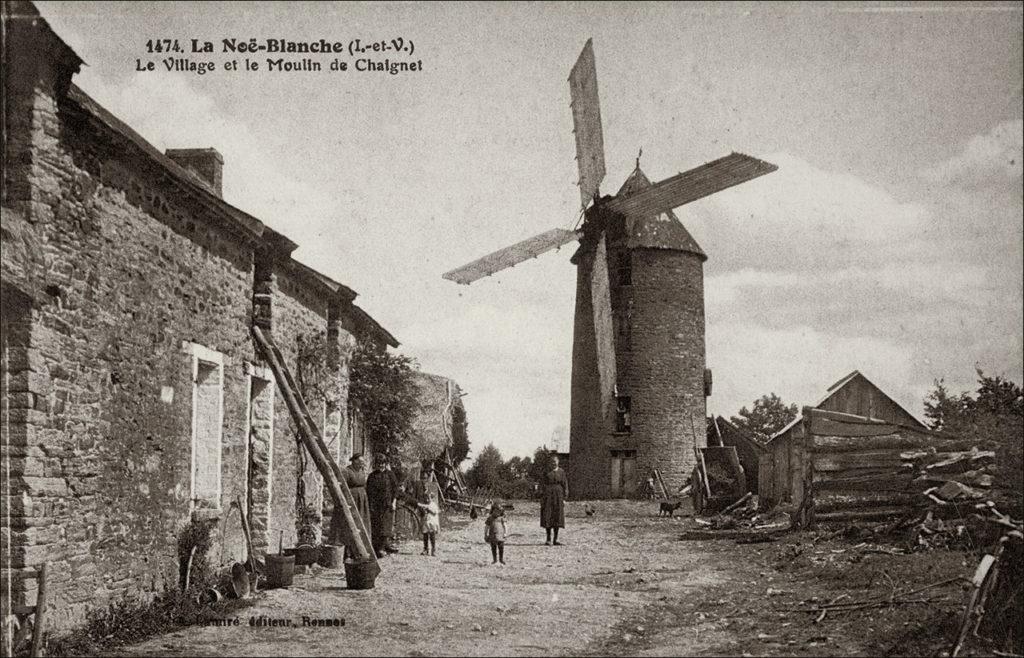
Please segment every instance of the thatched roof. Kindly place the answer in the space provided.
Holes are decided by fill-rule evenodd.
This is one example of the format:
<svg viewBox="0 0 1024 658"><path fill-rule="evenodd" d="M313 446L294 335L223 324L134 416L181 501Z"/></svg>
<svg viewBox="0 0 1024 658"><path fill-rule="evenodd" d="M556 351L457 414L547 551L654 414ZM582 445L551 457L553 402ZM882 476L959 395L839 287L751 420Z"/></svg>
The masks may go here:
<svg viewBox="0 0 1024 658"><path fill-rule="evenodd" d="M452 442L451 428L452 424L451 409L455 406L461 407L461 389L453 380L437 375L417 371L413 376L417 388L419 405L413 422L414 438L408 447L404 456L411 460L433 459L439 456Z"/></svg>

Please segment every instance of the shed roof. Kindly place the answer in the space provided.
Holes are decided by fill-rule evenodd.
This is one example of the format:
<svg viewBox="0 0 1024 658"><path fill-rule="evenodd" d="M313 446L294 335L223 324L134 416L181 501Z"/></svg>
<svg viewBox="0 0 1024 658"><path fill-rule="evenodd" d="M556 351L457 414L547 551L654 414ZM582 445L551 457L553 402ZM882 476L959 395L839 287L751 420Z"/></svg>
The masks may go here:
<svg viewBox="0 0 1024 658"><path fill-rule="evenodd" d="M859 376L900 409L916 422L921 429L927 429L927 426L914 415L885 393L882 389L872 382L858 370L854 370L833 384L828 388L826 394L812 407L817 409L821 407L830 399ZM787 432L799 423L803 418L803 414L799 414L792 421L783 428L771 436L768 440L768 443Z"/></svg>

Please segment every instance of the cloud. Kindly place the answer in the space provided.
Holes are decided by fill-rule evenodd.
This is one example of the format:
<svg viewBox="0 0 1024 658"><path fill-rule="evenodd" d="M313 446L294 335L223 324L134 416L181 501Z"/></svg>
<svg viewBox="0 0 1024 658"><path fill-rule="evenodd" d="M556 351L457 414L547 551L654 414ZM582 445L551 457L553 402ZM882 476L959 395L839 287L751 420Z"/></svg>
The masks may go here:
<svg viewBox="0 0 1024 658"><path fill-rule="evenodd" d="M677 213L710 255L710 268L721 262L740 264L728 268L756 267L767 271L805 269L861 264L867 259L874 261L889 257L899 249L906 249L907 240L928 230L934 218L922 203L899 200L887 190L848 173L826 171L792 154L777 153L764 158L780 166L776 172L680 209Z"/></svg>
<svg viewBox="0 0 1024 658"><path fill-rule="evenodd" d="M1024 150L1024 120L999 122L988 134L974 136L966 144L961 151L948 159L928 167L921 171L922 178L931 183L954 185L969 189L977 189L1019 180L1022 176L1022 154Z"/></svg>
<svg viewBox="0 0 1024 658"><path fill-rule="evenodd" d="M911 348L894 342L869 336L846 337L809 326L794 326L781 329L772 329L752 322L740 321L709 325L707 340L708 364L715 374L713 395L709 400L709 410L728 416L766 393L775 392L788 403L795 402L799 405L814 405L824 394L828 386L855 369L860 371L913 413L920 413L919 387L914 385L914 358Z"/></svg>
<svg viewBox="0 0 1024 658"><path fill-rule="evenodd" d="M255 216L275 229L286 230L294 240L296 231L309 230L309 234L326 219L339 214L339 198L307 184L283 168L274 156L274 146L260 139L249 127L244 119L221 110L210 96L198 90L183 76L156 76L145 73L135 73L124 82L114 84L99 76L83 74L80 85L93 97L161 150L170 148L214 147L224 156L224 199Z"/></svg>

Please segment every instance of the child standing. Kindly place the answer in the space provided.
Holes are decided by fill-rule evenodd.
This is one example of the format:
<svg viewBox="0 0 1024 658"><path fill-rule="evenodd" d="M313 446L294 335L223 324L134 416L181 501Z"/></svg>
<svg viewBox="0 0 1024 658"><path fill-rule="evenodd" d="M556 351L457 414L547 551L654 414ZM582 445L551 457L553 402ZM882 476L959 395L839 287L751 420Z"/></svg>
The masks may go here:
<svg viewBox="0 0 1024 658"><path fill-rule="evenodd" d="M420 527L423 539L423 550L422 555L427 555L434 556L436 553L436 536L440 529L439 516L439 508L434 494L431 491L427 496L428 503L418 503L418 507L420 512Z"/></svg>
<svg viewBox="0 0 1024 658"><path fill-rule="evenodd" d="M495 503L491 507L490 512L485 522L485 533L484 538L486 542L490 544L492 555L492 564L498 563L505 564L504 559L504 545L507 533L506 523L503 510L499 504Z"/></svg>

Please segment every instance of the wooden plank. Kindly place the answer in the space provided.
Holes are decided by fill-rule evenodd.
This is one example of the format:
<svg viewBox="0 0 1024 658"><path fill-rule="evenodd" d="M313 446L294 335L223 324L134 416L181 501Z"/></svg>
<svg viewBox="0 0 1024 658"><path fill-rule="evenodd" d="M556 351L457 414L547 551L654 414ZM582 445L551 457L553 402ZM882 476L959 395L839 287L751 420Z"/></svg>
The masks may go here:
<svg viewBox="0 0 1024 658"><path fill-rule="evenodd" d="M594 251L590 274L590 287L593 329L594 333L601 407L605 418L615 418L617 374L616 359L616 338L612 307L605 235L601 234Z"/></svg>
<svg viewBox="0 0 1024 658"><path fill-rule="evenodd" d="M924 482L918 482L912 474L905 474L878 476L856 476L831 479L821 479L816 472L814 485L817 491L821 492L838 491L894 491L919 492L928 488ZM930 483L933 487L935 483Z"/></svg>
<svg viewBox="0 0 1024 658"><path fill-rule="evenodd" d="M848 435L814 435L814 448L816 452L841 452L883 450L888 449L905 451L909 450L934 448L938 451L961 450L969 449L971 445L970 441L954 439L937 439L933 436L921 434L890 433L852 436Z"/></svg>
<svg viewBox="0 0 1024 658"><path fill-rule="evenodd" d="M907 462L901 457L899 451L859 451L855 452L835 453L814 453L813 458L814 467L816 471L838 471L857 468L897 469Z"/></svg>
<svg viewBox="0 0 1024 658"><path fill-rule="evenodd" d="M569 80L579 178L580 191L582 207L586 208L594 198L605 175L605 167L602 125L596 71L596 64L591 39L588 39L570 73Z"/></svg>
<svg viewBox="0 0 1024 658"><path fill-rule="evenodd" d="M821 420L816 424L814 434L819 435L826 435L852 437L868 437L890 435L898 434L897 428L892 425L841 423L825 420Z"/></svg>
<svg viewBox="0 0 1024 658"><path fill-rule="evenodd" d="M604 205L611 211L625 216L644 217L656 216L678 207L778 170L776 165L739 153L734 153L661 181L628 196L616 196Z"/></svg>
<svg viewBox="0 0 1024 658"><path fill-rule="evenodd" d="M926 504L928 499L920 494L893 492L818 492L815 499L815 505L816 513L826 513L851 510L885 507L889 508L900 507L912 507Z"/></svg>
<svg viewBox="0 0 1024 658"><path fill-rule="evenodd" d="M442 274L442 278L461 284L467 285L479 279L511 267L578 239L579 233L567 229L555 228L531 237L486 255L467 264Z"/></svg>
<svg viewBox="0 0 1024 658"><path fill-rule="evenodd" d="M882 507L881 508L859 509L818 513L815 520L819 523L834 523L898 518L912 513L913 507Z"/></svg>
<svg viewBox="0 0 1024 658"><path fill-rule="evenodd" d="M862 479L866 480L876 478L884 481L885 478L906 478L911 479L916 476L917 470L909 463L898 467L882 468L851 468L833 471L815 471L814 476L814 482L828 483L836 481L841 482L849 480L854 481Z"/></svg>

